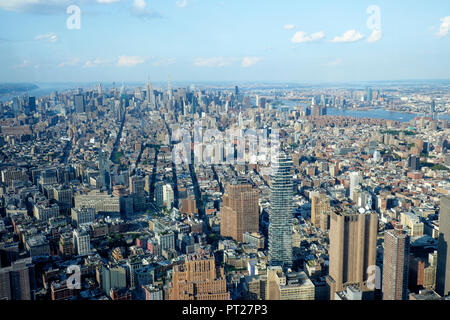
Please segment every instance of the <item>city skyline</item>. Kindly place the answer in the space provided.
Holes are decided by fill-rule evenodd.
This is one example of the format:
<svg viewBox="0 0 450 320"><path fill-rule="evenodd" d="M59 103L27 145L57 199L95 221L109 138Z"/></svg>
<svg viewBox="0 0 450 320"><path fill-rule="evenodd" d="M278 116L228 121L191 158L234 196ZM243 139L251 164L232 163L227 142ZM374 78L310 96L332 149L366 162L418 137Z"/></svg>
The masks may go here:
<svg viewBox="0 0 450 320"><path fill-rule="evenodd" d="M373 301L376 309L384 308L386 300L450 301L450 1L365 1L173 0L0 0L0 227L0 300L59 301L81 301L148 300L151 312L159 309L169 316L283 316L288 309L272 300L316 301L328 306L332 300ZM289 304L301 314L306 305ZM173 306L173 300L186 300Z"/></svg>
<svg viewBox="0 0 450 320"><path fill-rule="evenodd" d="M42 0L38 2L2 0L0 4L1 31L0 38L2 76L0 81L25 82L137 81L149 78L153 81L165 81L169 73L174 81L304 81L321 82L429 79L447 79L450 63L446 58L450 52L450 4L444 0L431 5L420 2L361 1L355 4L324 1L315 4L292 1L277 3L270 1L249 2L235 1L154 1L134 0L106 1L102 0L58 1ZM72 4L80 9L80 29L69 29L67 20L72 16L65 11Z"/></svg>
<svg viewBox="0 0 450 320"><path fill-rule="evenodd" d="M207 300L426 300L447 299L448 265L447 223L450 157L448 151L449 121L439 116L448 112L450 98L445 87L392 86L385 89L290 89L274 86L240 87L178 88L171 83L159 91L150 83L145 87L135 87L127 92L123 86L112 88L99 84L90 89L75 88L38 97L25 94L0 103L0 192L0 299L53 300ZM401 249L388 234L399 224L411 240L411 250L395 255ZM191 145L193 153L177 161L177 149ZM265 139L252 140L250 132L260 132ZM368 113L374 116L354 115L351 110Z"/></svg>

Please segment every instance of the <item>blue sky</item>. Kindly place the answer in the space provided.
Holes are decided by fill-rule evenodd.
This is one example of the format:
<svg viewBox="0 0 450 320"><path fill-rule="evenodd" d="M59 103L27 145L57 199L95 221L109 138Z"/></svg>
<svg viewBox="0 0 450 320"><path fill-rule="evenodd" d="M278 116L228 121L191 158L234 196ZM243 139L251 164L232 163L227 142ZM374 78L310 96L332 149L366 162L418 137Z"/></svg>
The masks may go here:
<svg viewBox="0 0 450 320"><path fill-rule="evenodd" d="M229 0L0 0L0 82L143 81L149 77L154 81L165 81L169 73L174 81L276 81L327 82L450 78L450 1L367 1ZM66 22L70 15L66 13L67 6L76 4L81 10L81 29L68 30ZM367 13L367 7L377 6L381 23L368 27L367 21L375 12Z"/></svg>

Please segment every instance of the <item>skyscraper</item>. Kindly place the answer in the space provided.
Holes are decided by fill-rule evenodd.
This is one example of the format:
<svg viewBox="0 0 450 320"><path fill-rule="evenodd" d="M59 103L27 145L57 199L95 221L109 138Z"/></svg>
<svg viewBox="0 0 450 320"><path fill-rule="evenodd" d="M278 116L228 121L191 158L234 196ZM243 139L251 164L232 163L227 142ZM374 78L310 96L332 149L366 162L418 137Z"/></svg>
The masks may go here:
<svg viewBox="0 0 450 320"><path fill-rule="evenodd" d="M28 100L28 112L34 112L36 109L36 98L34 97L29 97Z"/></svg>
<svg viewBox="0 0 450 320"><path fill-rule="evenodd" d="M146 203L145 194L145 181L144 177L135 175L129 178L130 192L131 195L133 199L133 206L135 211L143 211L145 208Z"/></svg>
<svg viewBox="0 0 450 320"><path fill-rule="evenodd" d="M154 105L154 99L152 85L150 81L148 81L147 84L147 97L148 105L150 109L153 109Z"/></svg>
<svg viewBox="0 0 450 320"><path fill-rule="evenodd" d="M19 98L20 97L14 97L13 100L12 109L14 116L17 116L20 112L21 104Z"/></svg>
<svg viewBox="0 0 450 320"><path fill-rule="evenodd" d="M304 107L305 115L306 116L310 116L311 114L311 107L307 106Z"/></svg>
<svg viewBox="0 0 450 320"><path fill-rule="evenodd" d="M442 296L447 296L450 292L450 196L446 195L446 196L441 197L440 202L439 225L438 248L437 259L436 282L436 292Z"/></svg>
<svg viewBox="0 0 450 320"><path fill-rule="evenodd" d="M31 257L19 260L13 262L10 267L0 268L0 300L32 300L33 298L32 292L35 288L35 272L34 265Z"/></svg>
<svg viewBox="0 0 450 320"><path fill-rule="evenodd" d="M252 185L246 182L238 182L230 185L229 184L228 193L223 195L223 206L221 209L221 220L220 231L222 236L226 237L230 237L239 242L243 242L243 236L246 231L250 233L259 231L259 214L258 191L252 188Z"/></svg>
<svg viewBox="0 0 450 320"><path fill-rule="evenodd" d="M99 163L99 182L100 188L108 188L110 184L109 169L107 165L107 159L103 150L102 149L99 153L98 161Z"/></svg>
<svg viewBox="0 0 450 320"><path fill-rule="evenodd" d="M154 192L156 205L161 208L164 206L164 185L165 185L164 181L160 181L155 184L155 190Z"/></svg>
<svg viewBox="0 0 450 320"><path fill-rule="evenodd" d="M168 78L168 87L167 92L169 100L169 102L172 102L172 94L171 81L171 77L169 73Z"/></svg>
<svg viewBox="0 0 450 320"><path fill-rule="evenodd" d="M407 300L408 294L407 290L408 286L409 266L409 257L410 239L407 233L403 232L401 223L395 223L393 230L389 230L385 231L384 248L383 275L382 293L383 291L383 300Z"/></svg>
<svg viewBox="0 0 450 320"><path fill-rule="evenodd" d="M330 230L329 237L330 241L329 258L329 274L327 281L330 288L330 299L334 299L335 292L343 291L349 285L357 285L363 291L369 291L366 285L369 275L369 266L376 266L376 245L378 226L378 217L376 213L372 212L361 213L351 208L337 208L331 213L330 220Z"/></svg>
<svg viewBox="0 0 450 320"><path fill-rule="evenodd" d="M277 265L289 268L292 264L292 212L293 184L291 170L293 163L291 158L285 152L280 152L275 158L272 164L272 173L270 177L270 205L269 228L269 261L270 265Z"/></svg>
<svg viewBox="0 0 450 320"><path fill-rule="evenodd" d="M85 112L85 104L84 95L80 94L76 94L78 95L75 95L74 100L75 112L77 113L81 113Z"/></svg>
<svg viewBox="0 0 450 320"><path fill-rule="evenodd" d="M369 103L372 102L373 98L373 92L372 88L367 87L366 90L366 96L367 100Z"/></svg>
<svg viewBox="0 0 450 320"><path fill-rule="evenodd" d="M102 87L100 81L98 84L97 92L99 97L103 96L102 95Z"/></svg>
<svg viewBox="0 0 450 320"><path fill-rule="evenodd" d="M322 94L320 100L320 104L321 106L325 106L326 104L325 96Z"/></svg>

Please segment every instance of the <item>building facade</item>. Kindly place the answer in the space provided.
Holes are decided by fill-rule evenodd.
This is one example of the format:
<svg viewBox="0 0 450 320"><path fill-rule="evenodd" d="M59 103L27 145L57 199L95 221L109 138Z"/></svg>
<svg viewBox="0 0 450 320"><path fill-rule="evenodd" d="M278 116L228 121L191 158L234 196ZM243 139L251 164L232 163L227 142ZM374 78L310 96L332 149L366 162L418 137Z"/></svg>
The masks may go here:
<svg viewBox="0 0 450 320"><path fill-rule="evenodd" d="M227 287L224 269L220 267L216 268L214 257L210 256L191 255L186 257L184 264L173 267L172 278L172 282L168 291L168 300L230 300L230 294L227 290Z"/></svg>
<svg viewBox="0 0 450 320"><path fill-rule="evenodd" d="M409 257L410 239L407 233L402 230L401 224L396 223L394 230L386 230L385 234L384 245L383 279L382 289L383 295L383 300L407 300L408 295L409 261Z"/></svg>
<svg viewBox="0 0 450 320"><path fill-rule="evenodd" d="M367 287L367 282L369 275L370 268L376 266L376 246L378 226L378 218L377 214L372 212L360 213L349 209L341 211L335 211L331 213L329 239L330 237L329 262L329 274L327 281L330 287L330 298L333 299L336 292L342 291L349 285L358 285L362 291L371 291Z"/></svg>
<svg viewBox="0 0 450 320"><path fill-rule="evenodd" d="M279 154L272 163L272 173L270 177L270 205L269 228L269 264L284 266L288 267L292 265L292 230L293 226L292 217L293 184L291 171L292 165L292 160L284 151Z"/></svg>
<svg viewBox="0 0 450 320"><path fill-rule="evenodd" d="M437 259L436 282L436 292L442 296L447 296L450 292L450 196L446 195L441 198L439 218L439 225L438 248Z"/></svg>
<svg viewBox="0 0 450 320"><path fill-rule="evenodd" d="M246 183L241 183L239 184L229 185L228 194L223 195L223 205L221 209L221 219L220 232L223 237L230 237L239 242L244 242L244 232L255 233L259 232L259 214L258 191L253 189L251 184Z"/></svg>

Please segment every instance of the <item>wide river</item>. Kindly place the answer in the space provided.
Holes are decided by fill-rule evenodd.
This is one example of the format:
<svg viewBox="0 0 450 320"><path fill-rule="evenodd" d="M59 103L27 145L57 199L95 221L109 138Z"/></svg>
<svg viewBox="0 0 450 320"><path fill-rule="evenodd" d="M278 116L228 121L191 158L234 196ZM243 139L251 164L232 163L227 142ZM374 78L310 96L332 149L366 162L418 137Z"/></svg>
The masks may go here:
<svg viewBox="0 0 450 320"><path fill-rule="evenodd" d="M397 112L388 111L382 108L373 109L369 110L359 110L351 108L345 109L340 109L329 107L327 107L327 115L338 116L344 116L360 118L374 118L392 120L404 122L408 122L416 117L420 117L424 115L423 113L417 114ZM441 114L437 115L439 120L446 120L450 121L450 114ZM280 106L284 105L292 108L297 105L301 105L303 106L305 105L300 103L286 102Z"/></svg>

